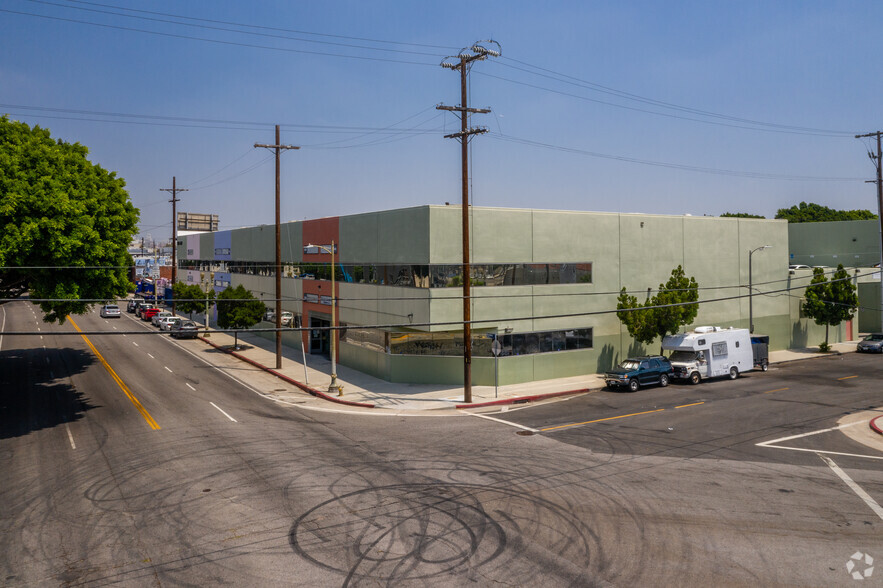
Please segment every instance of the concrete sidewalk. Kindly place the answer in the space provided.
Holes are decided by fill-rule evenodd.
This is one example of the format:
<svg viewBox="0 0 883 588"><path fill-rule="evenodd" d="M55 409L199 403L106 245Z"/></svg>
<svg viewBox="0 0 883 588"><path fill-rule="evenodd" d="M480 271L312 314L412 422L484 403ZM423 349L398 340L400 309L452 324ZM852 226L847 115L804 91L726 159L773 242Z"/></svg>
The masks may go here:
<svg viewBox="0 0 883 588"><path fill-rule="evenodd" d="M283 361L281 369L275 371L275 343L254 334L239 333L239 350L233 350L234 336L211 330L210 338L202 340L211 346L225 351L246 362L278 377L283 382L315 397L328 400L329 408L351 406L399 411L420 411L463 408L463 386L392 383L337 364L338 383L343 389L343 396L338 396L336 392L329 393L331 361L321 356L307 354L305 370L301 349L282 346ZM601 389L605 385L602 373L494 387L490 386L473 386L471 407L527 402ZM821 357L817 348L805 348L770 352L770 364ZM858 341L832 344L832 354L852 352L856 346Z"/></svg>

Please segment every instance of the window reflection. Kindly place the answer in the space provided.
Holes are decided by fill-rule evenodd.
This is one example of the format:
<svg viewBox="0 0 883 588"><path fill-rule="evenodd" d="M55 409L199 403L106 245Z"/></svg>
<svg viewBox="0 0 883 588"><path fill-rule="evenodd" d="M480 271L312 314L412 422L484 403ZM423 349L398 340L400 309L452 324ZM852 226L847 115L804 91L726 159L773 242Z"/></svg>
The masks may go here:
<svg viewBox="0 0 883 588"><path fill-rule="evenodd" d="M420 265L416 264L334 264L334 278L340 282L422 288L447 288L463 286L462 266L453 264ZM475 264L470 266L471 286L499 286L592 283L592 262L578 263L515 264ZM275 264L271 262L220 261L179 259L179 268L203 271L228 271L232 273L269 277L275 276ZM283 276L290 278L331 280L332 267L327 263L287 263L282 266Z"/></svg>
<svg viewBox="0 0 883 588"><path fill-rule="evenodd" d="M592 328L497 335L502 345L501 357L586 349L592 349ZM388 333L388 353L395 355L463 356L463 342L461 333L418 333ZM492 357L492 339L486 334L474 334L472 348L474 357ZM366 334L346 341L354 344L378 349L379 334L370 343Z"/></svg>

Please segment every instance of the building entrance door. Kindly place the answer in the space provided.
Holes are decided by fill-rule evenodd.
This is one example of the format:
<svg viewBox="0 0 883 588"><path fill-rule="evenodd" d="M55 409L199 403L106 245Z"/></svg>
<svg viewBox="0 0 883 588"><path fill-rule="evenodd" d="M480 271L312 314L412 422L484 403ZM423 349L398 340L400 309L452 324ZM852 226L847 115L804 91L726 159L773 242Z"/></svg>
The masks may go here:
<svg viewBox="0 0 883 588"><path fill-rule="evenodd" d="M330 327L330 321L310 316L310 354L330 355L330 344L329 331L326 327Z"/></svg>

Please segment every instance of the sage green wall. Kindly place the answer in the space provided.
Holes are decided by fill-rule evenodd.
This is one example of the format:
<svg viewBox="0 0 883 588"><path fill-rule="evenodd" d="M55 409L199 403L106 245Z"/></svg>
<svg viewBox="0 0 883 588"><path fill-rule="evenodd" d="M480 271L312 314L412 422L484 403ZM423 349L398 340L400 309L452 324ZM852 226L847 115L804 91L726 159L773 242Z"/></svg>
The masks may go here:
<svg viewBox="0 0 883 588"><path fill-rule="evenodd" d="M791 223L788 227L791 258L790 264L820 265L832 267L842 264L846 267L871 267L880 262L880 224L878 220L820 222L806 223Z"/></svg>
<svg viewBox="0 0 883 588"><path fill-rule="evenodd" d="M859 306L859 329L864 333L876 332L878 333L883 332L883 326L881 326L881 314L880 310L881 305L880 286L880 281L871 282L867 281L865 282L860 282L858 286Z"/></svg>
<svg viewBox="0 0 883 588"><path fill-rule="evenodd" d="M593 328L594 349L500 358L500 382L505 384L601 372L628 356L659 352L658 341L646 346L635 344L613 312L620 287L625 287L641 299L668 279L673 268L680 264L700 284L700 310L694 325L749 327L748 251L767 244L773 247L752 254L753 307L756 332L770 335L772 349L813 346L824 340L824 328L800 317L800 297L809 277L788 273L790 226L784 221L752 219L486 208L471 208L471 263L593 263L593 283L538 286L473 287L472 316L475 330L524 332L576 328ZM346 263L461 264L461 221L460 206L422 206L340 217L340 261ZM341 322L355 324L433 323L414 330L458 331L462 317L461 288L418 289L341 283ZM342 343L340 363L392 381L462 384L462 358L391 356ZM273 227L267 226L232 231L232 244L236 259L266 262L273 249ZM283 260L301 260L302 224L296 222L283 225ZM282 285L286 311L301 312L302 280L285 278ZM272 298L273 278L235 275L234 280L266 298ZM473 358L473 374L476 385L493 385L493 359ZM202 252L213 252L213 234L203 234L200 243ZM845 326L830 329L831 342L845 336ZM789 287L798 288L790 292L775 292Z"/></svg>
<svg viewBox="0 0 883 588"><path fill-rule="evenodd" d="M346 216L339 218L340 247L340 259L342 263L404 263L429 264L430 218L430 208L427 206Z"/></svg>

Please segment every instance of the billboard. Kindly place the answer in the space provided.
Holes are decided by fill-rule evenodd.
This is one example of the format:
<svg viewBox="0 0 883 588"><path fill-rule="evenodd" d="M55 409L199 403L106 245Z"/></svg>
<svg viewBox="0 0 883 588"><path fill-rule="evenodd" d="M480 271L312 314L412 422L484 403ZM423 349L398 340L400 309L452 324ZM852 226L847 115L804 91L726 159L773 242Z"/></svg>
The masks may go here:
<svg viewBox="0 0 883 588"><path fill-rule="evenodd" d="M177 226L178 230L191 231L197 231L210 232L217 231L219 227L218 215L212 214L205 214L181 212L177 212Z"/></svg>

